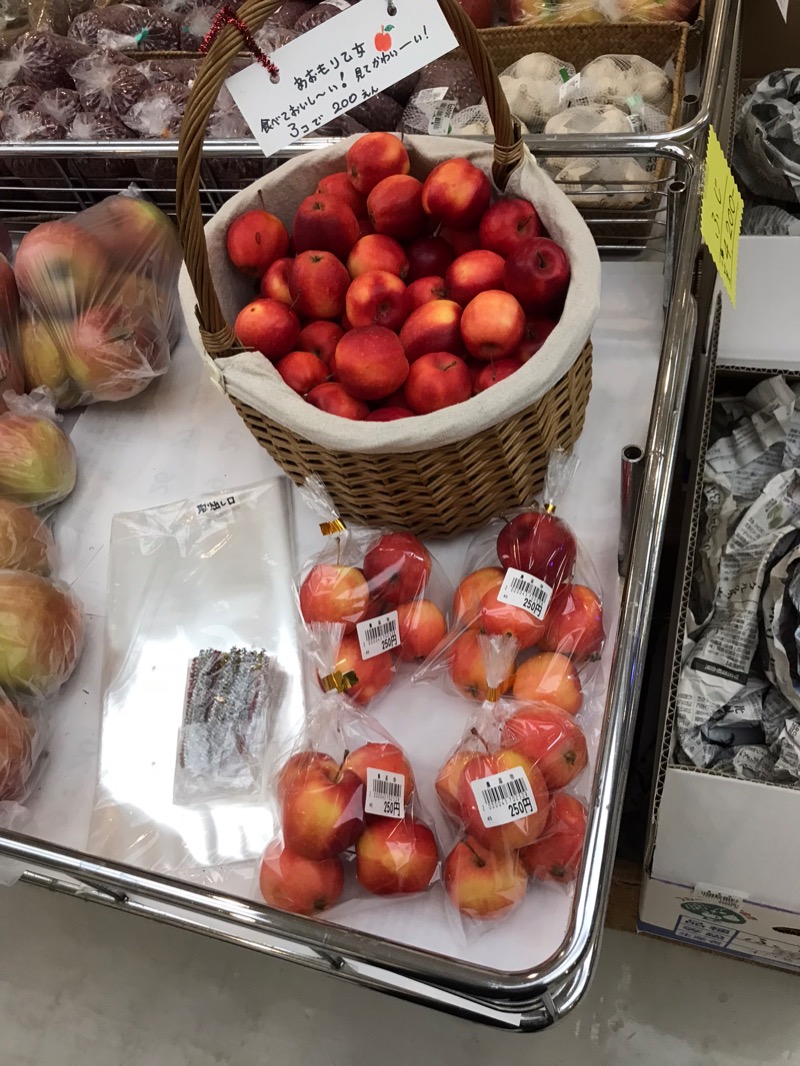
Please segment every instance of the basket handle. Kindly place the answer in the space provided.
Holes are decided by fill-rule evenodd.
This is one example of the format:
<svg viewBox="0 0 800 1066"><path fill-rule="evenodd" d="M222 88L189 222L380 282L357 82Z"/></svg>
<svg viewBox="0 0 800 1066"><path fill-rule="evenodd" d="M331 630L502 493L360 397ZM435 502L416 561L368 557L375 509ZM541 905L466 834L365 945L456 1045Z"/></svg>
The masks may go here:
<svg viewBox="0 0 800 1066"><path fill-rule="evenodd" d="M234 25L226 25L212 42L190 92L180 133L176 188L176 210L184 257L197 299L196 312L205 349L214 357L229 353L237 344L233 330L224 318L212 280L199 195L202 149L207 122L234 58L239 54L242 43L240 31ZM494 65L474 25L457 0L438 0L447 21L472 64L494 126L495 136L493 176L498 188L504 188L510 174L522 157L523 145L518 124L512 117ZM282 0L246 0L236 15L252 32L256 31ZM414 0L396 0L410 5Z"/></svg>

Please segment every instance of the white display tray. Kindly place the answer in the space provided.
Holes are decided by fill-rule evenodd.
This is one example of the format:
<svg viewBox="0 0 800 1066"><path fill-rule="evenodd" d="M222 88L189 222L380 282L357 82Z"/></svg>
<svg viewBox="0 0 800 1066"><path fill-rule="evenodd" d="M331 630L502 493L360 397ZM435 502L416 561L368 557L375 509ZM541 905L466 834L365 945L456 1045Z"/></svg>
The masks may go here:
<svg viewBox="0 0 800 1066"><path fill-rule="evenodd" d="M86 652L74 676L58 698L46 769L30 802L38 839L86 853L97 775L102 699L101 671L109 533L113 515L260 481L280 472L242 423L229 400L210 381L203 362L185 339L176 350L171 372L141 396L125 404L91 406L81 415L71 435L79 456L79 480L75 492L56 514L56 535L62 550L62 573L84 601L88 615ZM595 563L605 597L606 633L616 632L620 587L617 572L620 452L625 444L645 444L661 345L663 277L660 263L604 263L601 314L593 333L594 351L593 386L584 432L576 448L582 464L558 514L572 524ZM571 898L560 889L532 884L522 908L469 946L445 921L441 886L422 898L377 904L374 900L346 903L332 912L331 919L397 941L508 972L534 968L549 958L568 937ZM460 737L470 707L436 686L405 684L396 686L375 707L376 716L409 751L427 807L436 807L432 785L436 770ZM430 545L453 581L457 582L470 535ZM297 547L300 560L319 548L319 530L309 512L297 505ZM239 874L229 882L224 867L203 875L216 891L242 891ZM586 770L581 792L591 794L591 773ZM612 640L603 655L607 674ZM249 898L256 900L254 875Z"/></svg>

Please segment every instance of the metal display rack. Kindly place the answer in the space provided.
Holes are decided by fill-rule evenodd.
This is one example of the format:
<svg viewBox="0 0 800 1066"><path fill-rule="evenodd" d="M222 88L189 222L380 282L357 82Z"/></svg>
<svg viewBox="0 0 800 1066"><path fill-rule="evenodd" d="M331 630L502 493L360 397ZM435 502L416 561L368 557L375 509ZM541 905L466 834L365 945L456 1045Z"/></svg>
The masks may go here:
<svg viewBox="0 0 800 1066"><path fill-rule="evenodd" d="M501 973L330 924L310 921L190 884L10 832L0 834L0 854L24 865L24 881L208 935L461 1016L511 1030L530 1031L544 1028L568 1013L586 991L598 955L611 876L673 474L699 316L693 285L700 244L698 217L703 175L702 157L709 124L720 125L737 69L735 60L740 0L718 0L708 18L703 80L698 99L687 99L683 125L659 136L610 136L599 139L539 136L527 140L536 155L612 155L667 159L671 173L654 188L656 228L646 247L664 249L665 313L658 370L645 452L643 485L633 529L629 569L622 589L619 621L610 665L604 731L600 741L596 773L597 789L591 812L583 866L575 890L568 934L558 951L533 971ZM102 146L104 159L117 153L135 157L175 158L178 145L166 144L157 148L134 141ZM211 142L205 148L206 161L247 159L253 152L250 142ZM0 145L0 158L52 159L52 146ZM58 158L79 160L97 150L97 145L69 142L58 145ZM605 255L643 251L639 238L602 245ZM326 146L326 140L286 148L283 158ZM80 199L81 191L67 184L63 197ZM214 209L217 190L207 189L209 211ZM19 205L4 203L2 211L12 216Z"/></svg>

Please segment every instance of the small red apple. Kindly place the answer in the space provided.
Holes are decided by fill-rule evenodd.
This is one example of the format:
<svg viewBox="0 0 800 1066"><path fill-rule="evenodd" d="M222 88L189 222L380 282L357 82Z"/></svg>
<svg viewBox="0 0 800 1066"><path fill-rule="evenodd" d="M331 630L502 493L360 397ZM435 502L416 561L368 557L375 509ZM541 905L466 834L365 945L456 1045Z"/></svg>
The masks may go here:
<svg viewBox="0 0 800 1066"><path fill-rule="evenodd" d="M376 400L388 396L403 385L409 373L409 365L399 338L389 329L380 325L352 328L338 343L335 354L335 371L346 390L358 400Z"/></svg>
<svg viewBox="0 0 800 1066"><path fill-rule="evenodd" d="M459 356L464 350L461 334L462 309L456 302L444 299L426 303L410 314L400 332L400 339L410 363L431 352L448 352Z"/></svg>
<svg viewBox="0 0 800 1066"><path fill-rule="evenodd" d="M320 563L312 568L301 584L299 595L301 613L306 623L345 623L356 624L364 618L370 596L367 581L361 570L351 566Z"/></svg>
<svg viewBox="0 0 800 1066"><path fill-rule="evenodd" d="M400 138L392 134L383 132L374 132L363 135L348 149L346 158L348 171L353 186L361 195L366 196L385 178L397 174L408 174L410 170L410 162L408 154Z"/></svg>
<svg viewBox="0 0 800 1066"><path fill-rule="evenodd" d="M468 837L455 845L443 864L442 875L446 892L453 905L464 915L473 919L486 920L505 916L524 899L528 876L517 852L496 852L484 846L473 837Z"/></svg>
<svg viewBox="0 0 800 1066"><path fill-rule="evenodd" d="M536 237L523 242L507 258L504 274L504 285L507 291L515 296L527 312L543 313L551 316L558 313L566 295L570 279L570 265L566 254L560 246L548 238Z"/></svg>
<svg viewBox="0 0 800 1066"><path fill-rule="evenodd" d="M330 908L340 898L344 883L344 870L341 860L336 857L317 862L303 857L288 849L278 840L267 847L262 857L259 872L259 884L261 893L268 905L289 912L309 916L320 913Z"/></svg>
<svg viewBox="0 0 800 1066"><path fill-rule="evenodd" d="M399 658L404 661L421 661L428 657L447 634L447 624L443 614L431 600L415 600L411 602L399 605L397 609L400 641Z"/></svg>
<svg viewBox="0 0 800 1066"><path fill-rule="evenodd" d="M399 331L409 312L406 286L402 280L395 275L385 271L372 271L359 276L351 282L346 298L346 310L347 318L354 328L376 325L382 326L395 332Z"/></svg>
<svg viewBox="0 0 800 1066"><path fill-rule="evenodd" d="M520 852L521 859L529 873L538 879L565 882L573 881L577 876L583 852L587 822L587 809L577 798L561 793L552 796L550 813L546 827L540 838Z"/></svg>
<svg viewBox="0 0 800 1066"><path fill-rule="evenodd" d="M497 555L504 568L512 567L533 575L554 589L571 580L575 565L577 551L575 539L568 525L556 516L545 512L523 512L505 524L497 538Z"/></svg>
<svg viewBox="0 0 800 1066"><path fill-rule="evenodd" d="M241 310L234 324L234 331L238 340L247 348L255 349L271 361L276 361L295 349L300 334L300 324L296 314L284 304L274 299L256 299Z"/></svg>
<svg viewBox="0 0 800 1066"><path fill-rule="evenodd" d="M455 640L450 650L449 667L451 679L459 691L470 698L481 701L486 700L488 688L483 652L479 639L479 633L473 629L468 629ZM499 694L505 692L511 685L514 677L510 677L499 686L496 686Z"/></svg>
<svg viewBox="0 0 800 1066"><path fill-rule="evenodd" d="M381 598L388 604L397 605L420 597L424 591L430 578L432 566L432 558L424 544L413 534L399 531L383 534L364 556L363 572L373 596Z"/></svg>
<svg viewBox="0 0 800 1066"><path fill-rule="evenodd" d="M413 281L406 290L406 296L409 314L425 304L438 300L447 300L448 292L444 278L440 276L427 276Z"/></svg>
<svg viewBox="0 0 800 1066"><path fill-rule="evenodd" d="M408 282L413 282L423 277L434 276L444 276L448 268L455 258L453 247L441 236L428 236L416 239L409 245L407 251L409 266Z"/></svg>
<svg viewBox="0 0 800 1066"><path fill-rule="evenodd" d="M518 667L514 682L514 696L519 699L545 702L556 706L571 715L577 714L583 704L583 696L581 682L573 662L567 655L550 652L542 652L528 659ZM542 629L546 630L546 619Z"/></svg>
<svg viewBox="0 0 800 1066"><path fill-rule="evenodd" d="M308 352L297 350L286 355L277 362L276 369L287 385L294 391L303 396L326 380L328 372L323 362L315 355Z"/></svg>
<svg viewBox="0 0 800 1066"><path fill-rule="evenodd" d="M297 255L289 271L289 286L295 310L308 318L329 320L339 318L344 311L346 294L350 283L350 276L344 265L329 251L309 250Z"/></svg>
<svg viewBox="0 0 800 1066"><path fill-rule="evenodd" d="M486 361L504 358L512 355L522 340L525 328L525 315L518 301L511 294L496 289L482 292L473 298L464 310L461 320L461 333L465 346L473 357Z"/></svg>
<svg viewBox="0 0 800 1066"><path fill-rule="evenodd" d="M276 260L270 265L261 279L260 288L261 297L274 299L289 306L294 302L289 287L289 272L293 260L287 256Z"/></svg>
<svg viewBox="0 0 800 1066"><path fill-rule="evenodd" d="M409 275L409 261L403 248L394 238L381 234L371 234L360 237L347 259L347 269L352 279L370 271L386 271L404 279Z"/></svg>
<svg viewBox="0 0 800 1066"><path fill-rule="evenodd" d="M341 260L345 260L360 237L360 230L354 212L343 200L312 194L302 202L295 216L292 234L296 254L307 251L329 251Z"/></svg>
<svg viewBox="0 0 800 1066"><path fill-rule="evenodd" d="M478 754L474 751L463 749L458 749L441 768L436 778L435 785L437 796L444 811L453 821L460 822L460 806L459 793L466 765Z"/></svg>
<svg viewBox="0 0 800 1066"><path fill-rule="evenodd" d="M231 261L239 270L251 276L261 278L271 264L276 260L286 255L289 242L289 236L283 223L275 216L265 210L253 210L245 213L233 221L227 230L226 239L227 252Z"/></svg>
<svg viewBox="0 0 800 1066"><path fill-rule="evenodd" d="M313 767L306 774L297 776L286 787L281 807L282 826L286 847L303 858L319 861L333 858L354 844L363 830L363 785L355 774L340 767L333 770Z"/></svg>
<svg viewBox="0 0 800 1066"><path fill-rule="evenodd" d="M544 230L535 207L528 200L511 198L500 200L489 208L480 223L479 236L481 247L492 251L505 258L509 256L528 239L541 236Z"/></svg>
<svg viewBox="0 0 800 1066"><path fill-rule="evenodd" d="M390 684L394 673L394 666L391 652L383 652L365 660L361 655L358 637L354 636L344 636L338 651L336 669L345 674L352 671L358 678L358 683L347 690L347 696L359 705L366 705Z"/></svg>
<svg viewBox="0 0 800 1066"><path fill-rule="evenodd" d="M345 768L356 774L362 782L366 791L368 783L367 769L402 775L404 779L404 805L408 804L415 790L415 779L411 765L400 748L393 743L379 742L369 742L350 752L345 761Z"/></svg>
<svg viewBox="0 0 800 1066"><path fill-rule="evenodd" d="M521 651L538 644L544 634L545 624L530 613L522 608L500 601L498 597L500 586L487 591L481 600L477 624L481 631L489 635L515 637Z"/></svg>
<svg viewBox="0 0 800 1066"><path fill-rule="evenodd" d="M474 572L466 576L461 582L455 592L453 610L455 622L470 627L477 627L479 623L479 615L481 602L485 595L491 591L499 590L504 578L504 572L498 567L487 567Z"/></svg>
<svg viewBox="0 0 800 1066"><path fill-rule="evenodd" d="M477 372L473 381L473 391L476 395L485 391L492 386L516 373L522 365L517 356L503 359L499 359L481 367Z"/></svg>
<svg viewBox="0 0 800 1066"><path fill-rule="evenodd" d="M351 396L340 382L329 381L317 386L306 395L306 401L323 412L352 420L365 420L369 414L369 408L366 403Z"/></svg>
<svg viewBox="0 0 800 1066"><path fill-rule="evenodd" d="M526 362L538 352L558 323L551 319L528 316L526 320L525 332L522 340L515 353L515 357L522 363Z"/></svg>
<svg viewBox="0 0 800 1066"><path fill-rule="evenodd" d="M454 230L463 231L474 229L487 210L491 196L491 186L486 175L465 158L457 157L438 164L428 175L423 185L422 202L423 210L436 221Z"/></svg>
<svg viewBox="0 0 800 1066"><path fill-rule="evenodd" d="M358 220L366 220L367 216L366 199L358 193L350 180L349 174L345 171L325 175L319 182L315 192L325 197L344 201L351 209Z"/></svg>
<svg viewBox="0 0 800 1066"><path fill-rule="evenodd" d="M560 652L580 661L599 655L604 641L603 615L601 602L596 594L587 586L565 584L554 594L546 617L547 625L542 647L549 651Z"/></svg>
<svg viewBox="0 0 800 1066"><path fill-rule="evenodd" d="M569 714L546 706L531 704L518 711L507 720L503 727L502 740L504 745L521 753L537 766L542 773L548 788L552 790L563 788L576 778L588 764L588 756L586 738L581 728Z"/></svg>
<svg viewBox="0 0 800 1066"><path fill-rule="evenodd" d="M497 290L502 286L505 263L502 257L491 251L479 249L464 254L455 259L448 268L445 278L451 299L465 307L477 296L486 290Z"/></svg>
<svg viewBox="0 0 800 1066"><path fill-rule="evenodd" d="M421 356L411 364L405 387L405 394L409 407L418 415L431 413L462 402L470 398L472 391L472 384L468 370L463 360L447 352L432 352Z"/></svg>
<svg viewBox="0 0 800 1066"><path fill-rule="evenodd" d="M317 356L325 365L329 366L337 345L343 334L343 330L337 323L326 320L319 320L310 323L301 330L298 342L299 350L310 352Z"/></svg>
<svg viewBox="0 0 800 1066"><path fill-rule="evenodd" d="M379 818L368 825L356 843L357 878L362 887L376 895L410 894L423 891L431 882L438 866L439 856L435 838L429 827L420 821L407 816L402 819Z"/></svg>
<svg viewBox="0 0 800 1066"><path fill-rule="evenodd" d="M407 241L422 231L426 224L427 219L422 207L422 183L417 179L407 174L396 174L383 179L369 194L367 204L370 220L376 232Z"/></svg>

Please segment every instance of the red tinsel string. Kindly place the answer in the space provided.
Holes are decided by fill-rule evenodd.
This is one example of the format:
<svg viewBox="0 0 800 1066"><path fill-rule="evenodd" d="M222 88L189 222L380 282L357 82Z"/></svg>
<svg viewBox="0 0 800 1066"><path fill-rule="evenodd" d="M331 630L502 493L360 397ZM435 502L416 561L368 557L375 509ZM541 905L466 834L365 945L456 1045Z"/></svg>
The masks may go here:
<svg viewBox="0 0 800 1066"><path fill-rule="evenodd" d="M215 15L210 29L204 38L199 50L202 54L206 54L214 40L226 25L234 25L239 31L246 47L260 64L267 70L273 79L277 78L279 74L278 67L260 49L250 31L243 21L238 18L230 6L225 5Z"/></svg>

